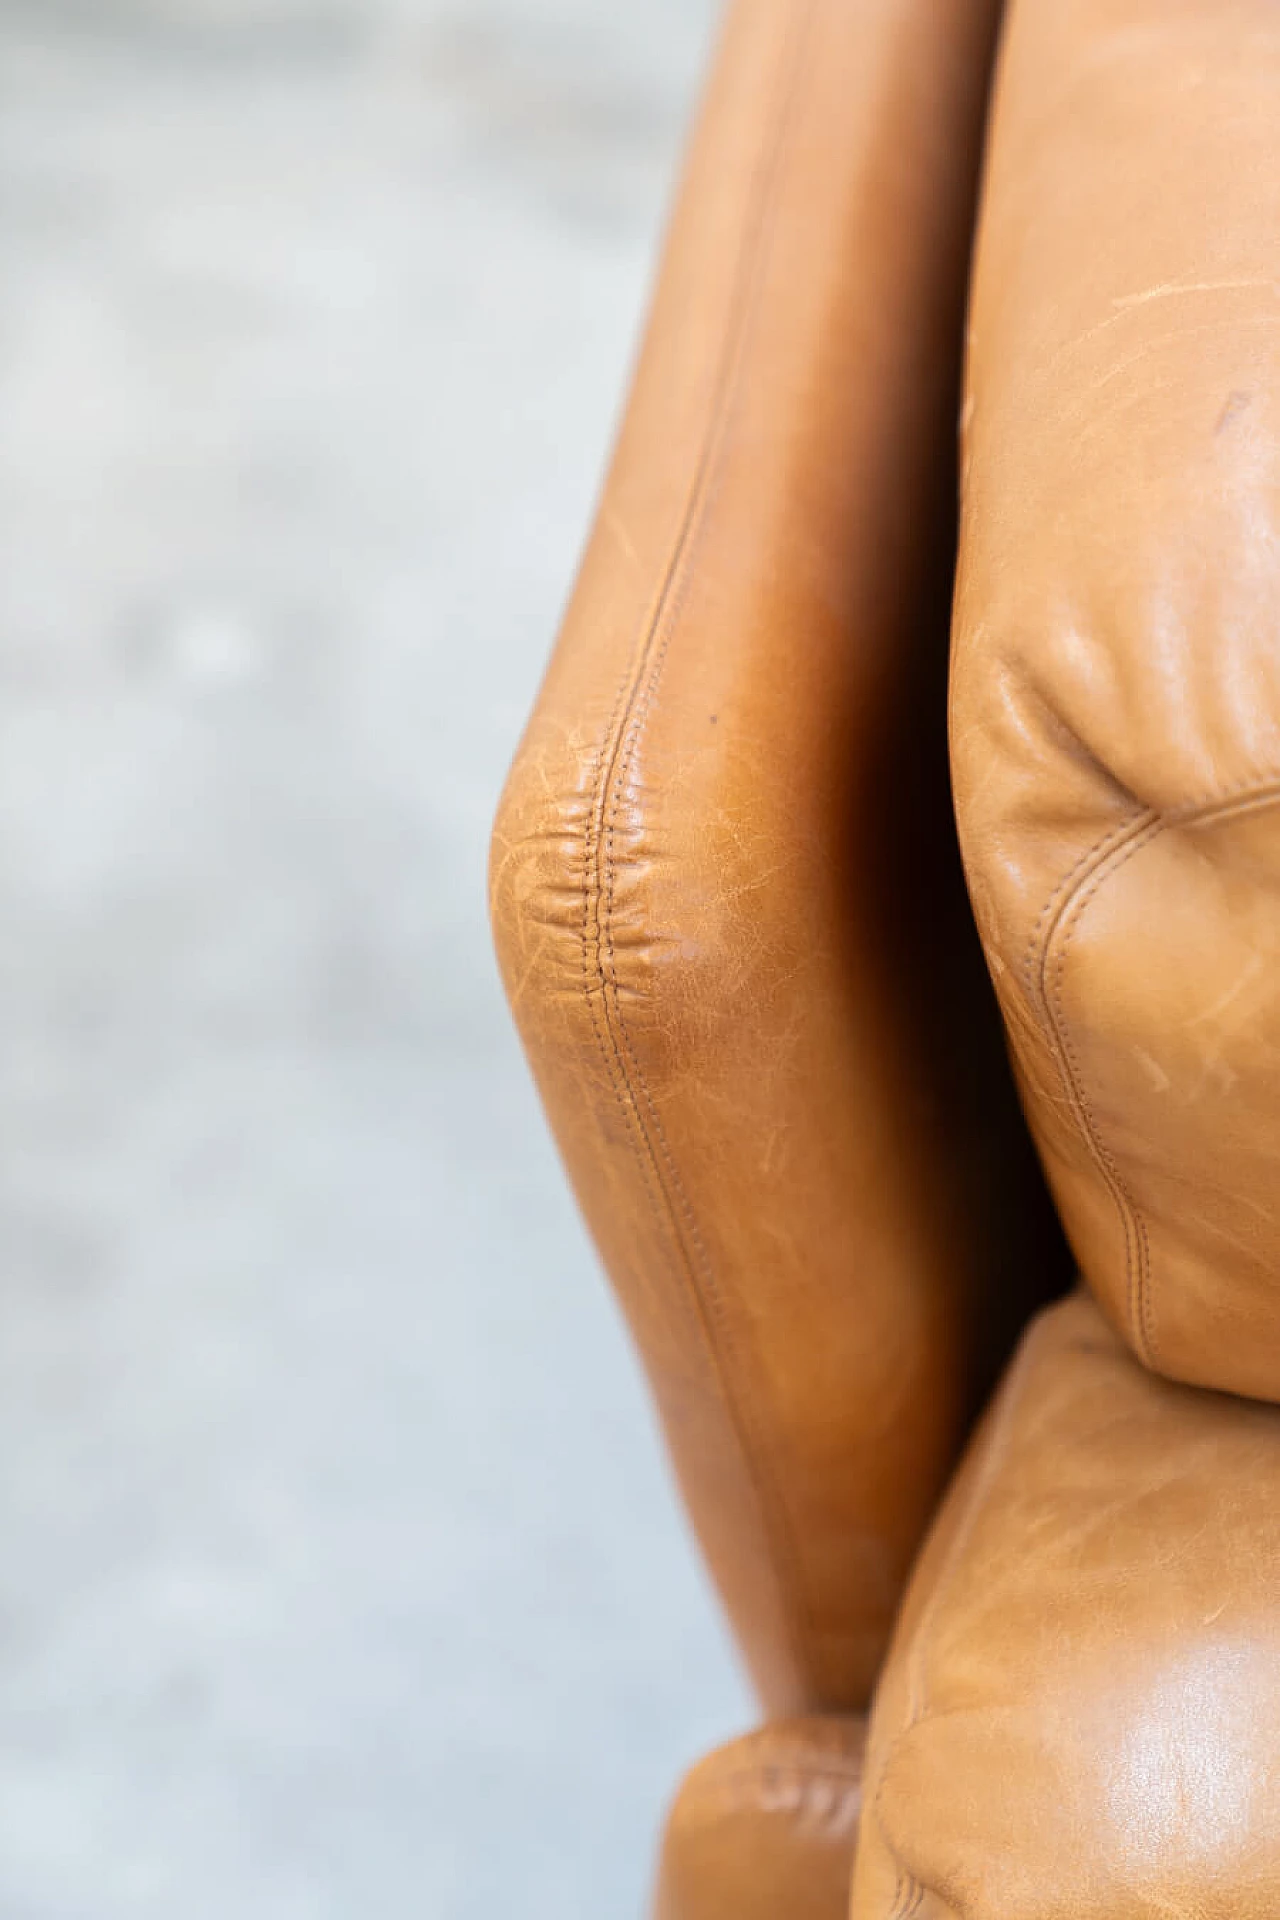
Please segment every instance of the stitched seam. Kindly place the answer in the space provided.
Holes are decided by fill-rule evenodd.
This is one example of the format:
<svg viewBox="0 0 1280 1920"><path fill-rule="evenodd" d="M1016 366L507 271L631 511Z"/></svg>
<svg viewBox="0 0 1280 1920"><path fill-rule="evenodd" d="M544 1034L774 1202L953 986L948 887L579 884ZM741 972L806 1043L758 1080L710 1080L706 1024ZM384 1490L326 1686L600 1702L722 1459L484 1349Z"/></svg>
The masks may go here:
<svg viewBox="0 0 1280 1920"><path fill-rule="evenodd" d="M749 208L706 433L664 576L618 689L593 775L593 799L583 839L583 989L601 1056L631 1132L649 1204L664 1235L669 1234L692 1298L692 1311L759 1507L797 1663L812 1680L816 1669L796 1543L746 1395L723 1303L707 1252L623 1015L614 944L616 873L614 843L621 798L666 653L687 593L689 572L714 494L715 468L734 401L776 204L775 191L803 68L802 53L817 6L812 1L791 27L772 129Z"/></svg>
<svg viewBox="0 0 1280 1920"><path fill-rule="evenodd" d="M1073 883L1094 860L1095 856L1102 857L1137 826L1138 822L1159 817L1151 810L1146 810L1141 814L1128 816L1119 825L1090 846L1071 867L1049 896L1035 922L1025 951L1023 971L1028 988L1034 992L1033 964L1036 945L1045 922L1051 911L1067 894Z"/></svg>
<svg viewBox="0 0 1280 1920"><path fill-rule="evenodd" d="M1157 1368L1158 1360L1150 1239L1147 1221L1106 1144L1085 1088L1078 1055L1072 1042L1064 1004L1064 978L1067 953L1086 909L1106 882L1143 848L1152 844L1168 827L1194 827L1264 808L1280 799L1280 776L1270 774L1168 811L1149 811L1132 817L1088 851L1056 889L1037 920L1032 945L1055 900L1061 902L1046 933L1039 972L1039 997L1046 1019L1051 1050L1079 1127L1118 1209L1125 1243L1125 1297L1130 1336L1143 1362ZM1049 983L1053 943L1062 933L1051 989Z"/></svg>
<svg viewBox="0 0 1280 1920"><path fill-rule="evenodd" d="M661 625L662 636L651 662L642 660L613 773L605 845L607 954L612 1001L606 1000L631 1066L633 1083L644 1099L694 1255L691 1263L686 1246L681 1248L731 1421L735 1427L776 1562L789 1566L789 1582L781 1581L783 1604L789 1614L801 1665L816 1680L817 1666L799 1551L784 1499L761 1438L723 1296L670 1147L660 1115L631 1040L621 1002L614 940L616 872L614 850L618 816L640 739L645 729L670 647L691 588L696 557L718 491L718 455L738 389L738 379L776 205L771 195L760 207L751 275L720 406L710 428L702 494L688 528L678 575L674 572L670 605L661 608L649 636L650 647ZM793 63L772 158L770 185L776 184L785 135L789 131L802 69L803 32L797 30L793 44ZM817 7L810 6L801 27L813 19Z"/></svg>
<svg viewBox="0 0 1280 1920"><path fill-rule="evenodd" d="M1105 1148L1090 1104L1084 1092L1079 1066L1062 1014L1061 994L1063 961L1060 955L1052 993L1048 982L1054 941L1060 929L1066 929L1065 948L1084 904L1097 892L1112 860L1120 867L1127 853L1160 832L1163 817L1148 808L1099 841L1072 870L1065 885L1055 891L1058 907L1047 928L1038 968L1037 989L1049 1033L1051 1047L1073 1115L1117 1209L1124 1241L1126 1314L1131 1336L1145 1360L1151 1359L1146 1344L1146 1296L1141 1255L1135 1260L1135 1250L1145 1243L1145 1224L1140 1240L1137 1209L1116 1162Z"/></svg>
<svg viewBox="0 0 1280 1920"><path fill-rule="evenodd" d="M881 1808L893 1753L929 1713L925 1660L929 1642L948 1585L967 1543L996 1471L1002 1465L1032 1357L1044 1337L1047 1316L1032 1326L1009 1374L1000 1403L999 1423L988 1440L986 1456L975 1475L964 1510L939 1568L914 1637L911 1651L906 1722L886 1753L878 1774L871 1811L885 1844L889 1844ZM890 1920L913 1920L928 1890L899 1860Z"/></svg>
<svg viewBox="0 0 1280 1920"><path fill-rule="evenodd" d="M716 441L719 418L726 399L726 384L736 357L737 328L731 323L714 378L711 415L668 559L619 683L610 715L592 768L591 799L583 836L581 941L583 994L602 1061L638 1150L636 1157L650 1210L662 1234L674 1227L652 1146L614 1034L609 1026L603 949L601 849L610 780L616 761L626 712L682 558ZM772 172L764 166L752 195L737 273L739 280L747 279ZM741 321L741 304L735 295L730 321ZM596 1008L599 995L604 1015Z"/></svg>
<svg viewBox="0 0 1280 1920"><path fill-rule="evenodd" d="M632 1083L643 1099L693 1253L681 1247L720 1380L721 1391L752 1479L776 1562L789 1564L790 1579L781 1584L801 1664L816 1679L817 1663L799 1549L781 1489L761 1437L728 1311L706 1246L671 1151L661 1117L632 1042L621 1000L615 947L616 835L619 815L640 740L646 728L673 637L678 630L693 579L694 564L717 497L720 475L715 460L737 391L736 377L754 303L752 299L744 316L723 409L712 430L713 448L707 464L706 484L681 557L683 565L650 639L651 643L661 625L662 637L650 659L642 662L612 779L605 842L606 877L604 926L611 997L605 1000L607 1018L611 1014L631 1068ZM763 210L758 260L765 256L768 207ZM730 1393L730 1378L737 1380L737 1394ZM756 277L749 292L754 296L760 287ZM600 971L602 985L607 972L602 960Z"/></svg>
<svg viewBox="0 0 1280 1920"><path fill-rule="evenodd" d="M1063 998L1063 981L1067 953L1084 911L1110 876L1121 869L1133 855L1159 837L1165 822L1160 818L1136 833L1109 861L1103 859L1073 896L1068 910L1060 917L1046 944L1041 987L1057 1039L1070 1095L1080 1123L1119 1210L1125 1241L1125 1310L1131 1337L1142 1362L1153 1367L1156 1357L1149 1283L1150 1250L1146 1222L1115 1158L1106 1147L1097 1118L1085 1090L1081 1068L1066 1019ZM1047 981L1052 940L1060 930L1062 935L1051 990Z"/></svg>

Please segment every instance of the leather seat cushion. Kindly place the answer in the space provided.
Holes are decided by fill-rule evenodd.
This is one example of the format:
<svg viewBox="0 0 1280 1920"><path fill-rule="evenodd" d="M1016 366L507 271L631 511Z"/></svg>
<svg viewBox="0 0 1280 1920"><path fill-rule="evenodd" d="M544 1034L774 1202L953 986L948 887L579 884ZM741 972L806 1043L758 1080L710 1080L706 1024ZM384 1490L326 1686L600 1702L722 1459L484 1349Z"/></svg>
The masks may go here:
<svg viewBox="0 0 1280 1920"><path fill-rule="evenodd" d="M914 1580L874 1712L853 1914L856 1920L1134 1920L1175 1915L1207 1920L1270 1920L1280 1908L1280 1676L1280 1410L1155 1378L1137 1363L1088 1298L1076 1294L1034 1322L938 1521Z"/></svg>

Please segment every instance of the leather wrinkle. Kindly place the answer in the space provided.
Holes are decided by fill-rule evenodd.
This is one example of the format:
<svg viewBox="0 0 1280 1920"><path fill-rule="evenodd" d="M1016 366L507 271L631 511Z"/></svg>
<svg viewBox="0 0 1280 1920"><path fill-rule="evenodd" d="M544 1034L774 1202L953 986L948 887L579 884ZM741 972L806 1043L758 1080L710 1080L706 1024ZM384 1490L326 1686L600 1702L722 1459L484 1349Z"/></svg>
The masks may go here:
<svg viewBox="0 0 1280 1920"><path fill-rule="evenodd" d="M616 830L623 794L690 583L691 569L717 490L719 456L734 403L776 209L776 188L801 89L806 49L819 0L809 0L794 16L775 109L746 219L728 335L717 371L705 438L659 589L622 678L592 775L592 801L583 838L582 987L605 1072L620 1102L655 1221L672 1243L692 1297L692 1316L711 1365L756 1498L798 1664L812 1686L818 1685L819 1669L796 1535L760 1432L714 1270L623 1013L614 940L616 917Z"/></svg>
<svg viewBox="0 0 1280 1920"><path fill-rule="evenodd" d="M816 1761L812 1766L800 1761L792 1760L783 1764L764 1762L720 1778L700 1796L691 1796L695 1806L701 1797L710 1803L736 1789L754 1790L778 1783L794 1783L802 1787L814 1783L833 1784L846 1789L842 1799L852 1798L863 1783L862 1768L855 1766Z"/></svg>
<svg viewBox="0 0 1280 1920"><path fill-rule="evenodd" d="M979 1468L966 1492L963 1511L945 1551L915 1633L910 1653L910 1675L906 1720L884 1760L872 1803L872 1815L888 1843L881 1806L894 1752L929 1714L925 1662L931 1632L945 1596L949 1575L962 1554L995 1473L1003 1463L1014 1410L1042 1331L1040 1322L1023 1342L995 1407L996 1426ZM899 1861L890 1920L913 1920L929 1890Z"/></svg>
<svg viewBox="0 0 1280 1920"><path fill-rule="evenodd" d="M1089 904L1124 865L1168 829L1210 824L1280 802L1280 774L1254 775L1239 786L1166 810L1145 809L1113 829L1085 853L1055 890L1037 920L1032 945L1057 901L1045 935L1038 972L1038 996L1046 1024L1046 1037L1077 1125L1118 1210L1125 1243L1125 1293L1130 1335L1144 1364L1159 1372L1159 1349L1155 1331L1149 1230L1144 1216L1105 1141L1087 1093L1062 1000L1067 954ZM1062 935L1050 981L1054 940Z"/></svg>

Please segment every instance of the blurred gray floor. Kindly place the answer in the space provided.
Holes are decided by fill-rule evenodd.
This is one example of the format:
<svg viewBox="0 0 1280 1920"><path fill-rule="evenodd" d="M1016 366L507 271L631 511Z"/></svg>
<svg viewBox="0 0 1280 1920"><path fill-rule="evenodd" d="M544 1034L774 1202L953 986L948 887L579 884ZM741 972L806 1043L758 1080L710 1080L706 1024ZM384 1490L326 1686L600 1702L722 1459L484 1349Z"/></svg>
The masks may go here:
<svg viewBox="0 0 1280 1920"><path fill-rule="evenodd" d="M749 1715L670 1495L633 1364L566 1196L502 1010L485 937L482 863L492 802L552 634L604 451L710 12L707 0L452 0L4 0L0 24L0 1920L500 1920L614 1920L639 1913L658 1808L682 1763Z"/></svg>

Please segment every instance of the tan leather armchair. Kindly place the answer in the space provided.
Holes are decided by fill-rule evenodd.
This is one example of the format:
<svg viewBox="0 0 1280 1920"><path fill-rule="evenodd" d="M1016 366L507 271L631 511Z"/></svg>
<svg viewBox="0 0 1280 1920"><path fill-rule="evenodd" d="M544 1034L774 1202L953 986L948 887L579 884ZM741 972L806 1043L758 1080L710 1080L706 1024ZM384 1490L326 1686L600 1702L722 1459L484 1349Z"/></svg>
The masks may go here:
<svg viewBox="0 0 1280 1920"><path fill-rule="evenodd" d="M630 401L567 619L497 817L492 872L496 940L512 1006L572 1181L645 1360L682 1492L764 1707L763 1728L695 1767L671 1811L655 1896L662 1920L1015 1920L1262 1919L1280 1908L1280 1164L1280 99L1280 13L1269 0L1012 0L798 0L735 0L691 147ZM963 422L961 512L956 526L956 416Z"/></svg>

